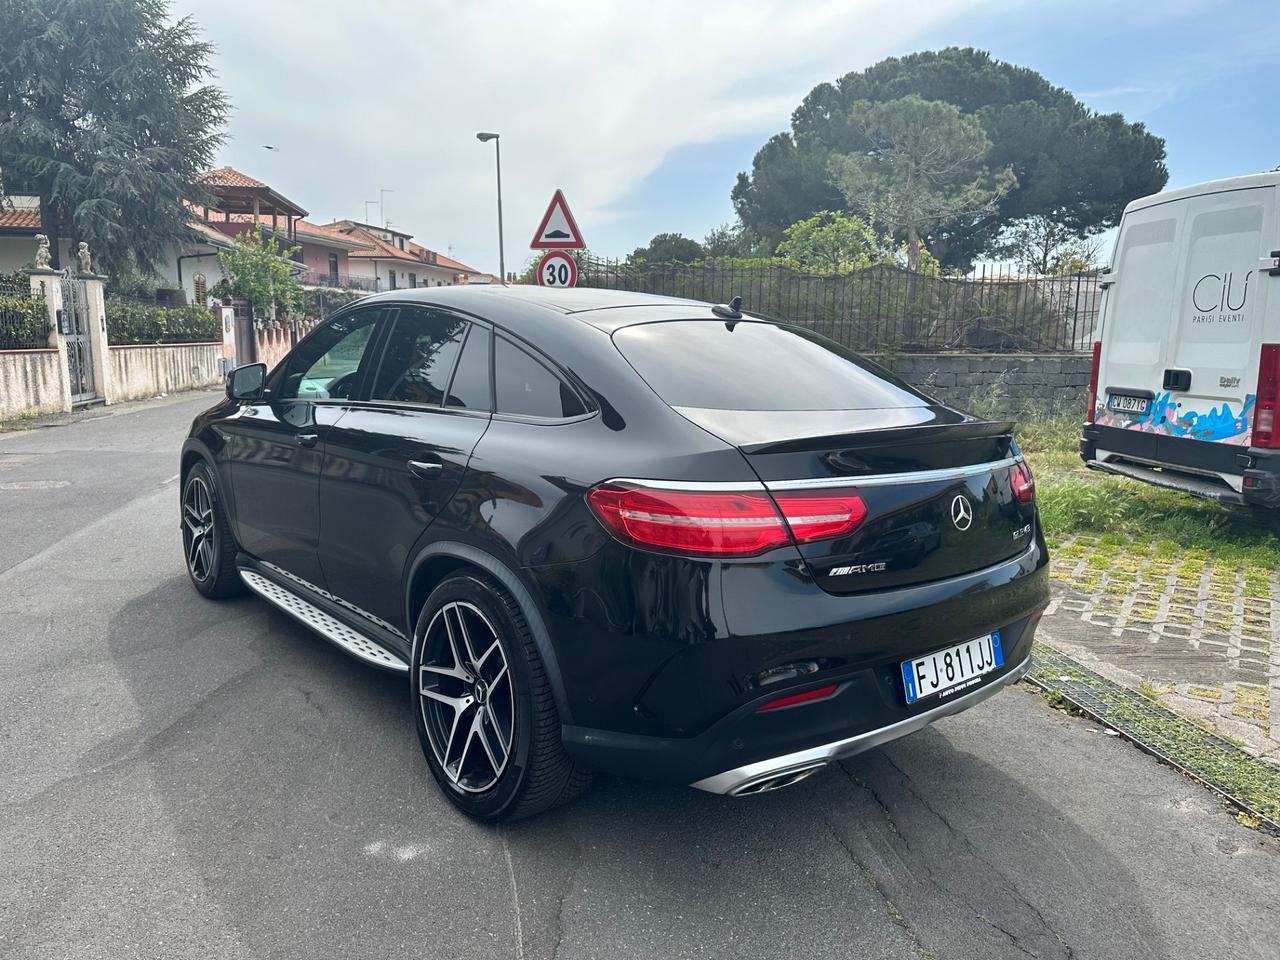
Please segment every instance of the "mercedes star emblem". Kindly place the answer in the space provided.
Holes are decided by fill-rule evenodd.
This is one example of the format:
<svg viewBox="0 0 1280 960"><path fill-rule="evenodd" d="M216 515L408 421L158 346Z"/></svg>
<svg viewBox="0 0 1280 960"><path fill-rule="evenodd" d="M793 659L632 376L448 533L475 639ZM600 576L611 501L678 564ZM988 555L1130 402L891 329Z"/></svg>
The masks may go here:
<svg viewBox="0 0 1280 960"><path fill-rule="evenodd" d="M964 495L956 495L951 504L951 518L955 527L961 531L965 531L971 526L973 515L971 503Z"/></svg>

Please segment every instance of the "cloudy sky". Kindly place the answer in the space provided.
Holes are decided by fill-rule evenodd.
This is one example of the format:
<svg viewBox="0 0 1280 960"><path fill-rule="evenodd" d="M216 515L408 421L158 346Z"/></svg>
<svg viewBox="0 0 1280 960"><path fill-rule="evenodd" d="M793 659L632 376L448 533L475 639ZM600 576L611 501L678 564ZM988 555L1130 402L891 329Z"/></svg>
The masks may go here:
<svg viewBox="0 0 1280 960"><path fill-rule="evenodd" d="M1273 2L1168 0L1155 4L1100 0L799 0L527 2L406 0L220 0L215 4L178 0L175 11L192 14L218 49L215 67L235 106L221 160L271 184L321 222L342 217L365 218L365 201L385 198L384 217L426 245L488 271L498 267L492 148L473 139L478 129L502 132L507 269L523 264L539 216L556 187L562 187L593 251L622 256L660 230L675 230L697 238L733 216L728 191L762 142L788 125L790 112L813 86L892 55L951 45L973 45L1041 72L1097 110L1121 112L1167 138L1172 185L1276 167L1280 162L1280 117L1274 80L1280 75L1280 35Z"/></svg>

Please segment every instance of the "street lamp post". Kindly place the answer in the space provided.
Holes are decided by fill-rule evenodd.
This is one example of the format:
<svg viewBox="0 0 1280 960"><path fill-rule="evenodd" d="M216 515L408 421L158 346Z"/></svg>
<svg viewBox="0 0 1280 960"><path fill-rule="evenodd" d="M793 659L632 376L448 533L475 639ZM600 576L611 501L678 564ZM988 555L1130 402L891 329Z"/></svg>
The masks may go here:
<svg viewBox="0 0 1280 960"><path fill-rule="evenodd" d="M505 256L503 234L502 198L501 189L500 140L500 134L492 132L480 132L475 135L480 142L494 141L495 145L498 221L500 268L500 282L505 284L507 279L505 268Z"/></svg>

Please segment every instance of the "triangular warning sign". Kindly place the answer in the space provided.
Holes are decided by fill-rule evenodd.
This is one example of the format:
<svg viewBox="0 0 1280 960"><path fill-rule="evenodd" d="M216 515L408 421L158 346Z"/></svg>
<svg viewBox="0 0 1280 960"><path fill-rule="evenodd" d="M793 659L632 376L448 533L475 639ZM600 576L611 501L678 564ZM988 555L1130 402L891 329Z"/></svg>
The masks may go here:
<svg viewBox="0 0 1280 960"><path fill-rule="evenodd" d="M531 243L532 249L582 249L586 246L561 190L557 189Z"/></svg>

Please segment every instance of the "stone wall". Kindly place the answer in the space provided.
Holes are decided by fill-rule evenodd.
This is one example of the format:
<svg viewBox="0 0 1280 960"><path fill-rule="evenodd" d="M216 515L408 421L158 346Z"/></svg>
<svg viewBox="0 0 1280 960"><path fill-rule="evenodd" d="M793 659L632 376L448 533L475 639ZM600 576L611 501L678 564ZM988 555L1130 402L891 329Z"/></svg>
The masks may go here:
<svg viewBox="0 0 1280 960"><path fill-rule="evenodd" d="M62 412L72 408L65 368L66 359L57 348L30 350L0 351L0 420Z"/></svg>
<svg viewBox="0 0 1280 960"><path fill-rule="evenodd" d="M222 343L112 346L108 348L111 383L110 402L133 400L186 390L216 386L223 382L219 369L219 359L222 354Z"/></svg>
<svg viewBox="0 0 1280 960"><path fill-rule="evenodd" d="M1091 357L1087 355L1018 355L898 354L873 358L892 369L907 381L947 403L983 416L998 416L1007 411L1007 416L1084 414L1091 369Z"/></svg>

